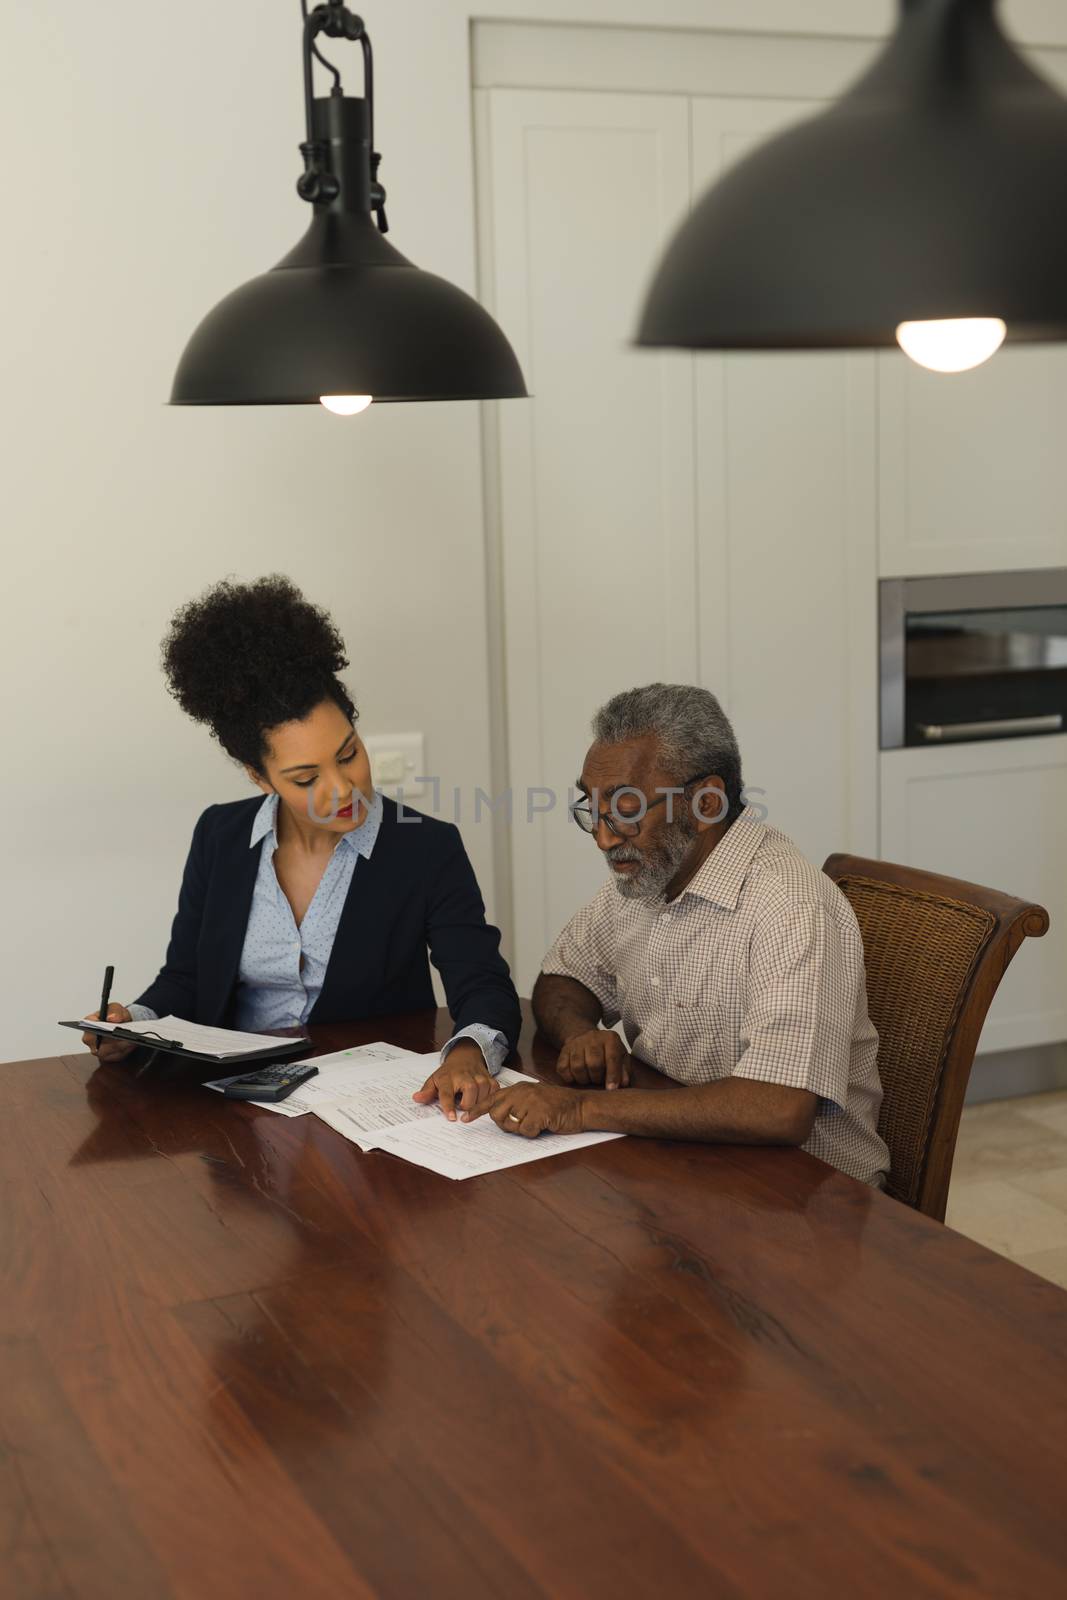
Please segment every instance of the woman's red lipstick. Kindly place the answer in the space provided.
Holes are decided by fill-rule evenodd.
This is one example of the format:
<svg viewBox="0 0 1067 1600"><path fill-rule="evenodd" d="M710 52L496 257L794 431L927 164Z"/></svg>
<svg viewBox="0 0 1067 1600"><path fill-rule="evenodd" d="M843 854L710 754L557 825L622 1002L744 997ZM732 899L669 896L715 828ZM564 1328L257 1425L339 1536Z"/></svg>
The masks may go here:
<svg viewBox="0 0 1067 1600"><path fill-rule="evenodd" d="M354 812L351 801L346 807L338 811L336 816L343 818L350 818Z"/></svg>

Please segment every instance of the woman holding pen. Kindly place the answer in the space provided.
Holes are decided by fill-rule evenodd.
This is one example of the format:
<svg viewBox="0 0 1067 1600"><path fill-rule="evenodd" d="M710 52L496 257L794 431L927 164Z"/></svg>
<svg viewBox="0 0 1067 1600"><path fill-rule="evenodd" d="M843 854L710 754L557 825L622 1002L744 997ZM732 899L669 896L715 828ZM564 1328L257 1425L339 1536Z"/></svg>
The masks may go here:
<svg viewBox="0 0 1067 1600"><path fill-rule="evenodd" d="M516 1043L520 1024L519 1002L457 828L399 806L374 789L366 750L355 727L358 713L336 673L348 665L342 639L330 618L280 575L245 584L222 582L178 610L161 651L169 689L189 715L206 726L260 792L257 797L209 806L194 829L164 964L153 982L130 1005L107 1004L107 1019L118 1022L174 1015L205 1024L254 1031L428 1009L435 1005L427 956L439 969L456 1030L418 1098L439 1101L448 1115L471 1108L494 1095L493 1074ZM135 1045L85 1033L82 1041L103 1061L121 1060Z"/></svg>

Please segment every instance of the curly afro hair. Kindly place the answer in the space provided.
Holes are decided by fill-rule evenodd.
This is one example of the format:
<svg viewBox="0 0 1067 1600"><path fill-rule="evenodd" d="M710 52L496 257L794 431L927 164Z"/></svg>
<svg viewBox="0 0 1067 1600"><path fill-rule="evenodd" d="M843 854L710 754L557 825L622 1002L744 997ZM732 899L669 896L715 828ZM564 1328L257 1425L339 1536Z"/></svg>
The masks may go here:
<svg viewBox="0 0 1067 1600"><path fill-rule="evenodd" d="M192 719L206 724L229 756L266 778L267 730L284 723L304 719L319 704L330 698L355 722L358 712L336 673L349 665L342 637L325 610L308 601L286 576L272 574L247 584L223 580L182 606L174 615L160 651L169 691Z"/></svg>

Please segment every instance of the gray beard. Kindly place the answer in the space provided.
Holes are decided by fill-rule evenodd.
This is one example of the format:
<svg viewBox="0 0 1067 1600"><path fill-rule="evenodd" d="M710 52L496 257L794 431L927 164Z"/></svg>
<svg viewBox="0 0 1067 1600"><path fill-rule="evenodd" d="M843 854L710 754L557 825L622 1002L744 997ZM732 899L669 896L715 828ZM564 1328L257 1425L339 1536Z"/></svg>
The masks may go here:
<svg viewBox="0 0 1067 1600"><path fill-rule="evenodd" d="M625 898L650 902L663 899L666 888L689 851L697 832L695 821L687 810L666 828L654 847L641 851L624 842L606 853L609 864L613 861L634 861L639 864L634 874L621 877L612 872L612 881L618 893Z"/></svg>

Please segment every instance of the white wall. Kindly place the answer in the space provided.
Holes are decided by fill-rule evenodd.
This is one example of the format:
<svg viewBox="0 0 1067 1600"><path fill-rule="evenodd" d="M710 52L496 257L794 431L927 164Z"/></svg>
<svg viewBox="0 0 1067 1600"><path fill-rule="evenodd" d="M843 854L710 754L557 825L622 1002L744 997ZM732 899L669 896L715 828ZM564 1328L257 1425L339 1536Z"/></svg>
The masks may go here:
<svg viewBox="0 0 1067 1600"><path fill-rule="evenodd" d="M196 322L225 291L277 261L305 225L306 211L294 194L302 116L297 2L187 0L139 31L117 4L48 8L17 0L0 11L0 57L8 66L0 107L10 180L1 290L5 315L3 405L4 534L2 783L4 1059L49 1053L72 1041L51 1020L93 1008L104 963L116 963L116 998L128 999L151 979L161 958L192 823L205 804L247 793L245 779L166 696L156 658L167 619L181 600L228 572L246 578L281 569L332 610L352 649L351 682L368 730L423 730L429 763L446 785L488 783L490 760L485 554L478 408L470 405L382 407L349 425L314 408L169 410L164 405L177 355ZM471 288L475 280L468 27L474 8L460 0L410 0L401 8L371 0L363 8L377 51L380 144L396 244L414 259ZM556 21L878 34L892 17L886 0L660 0L653 18L639 0L494 0L478 14ZM1067 15L1057 0L1016 0L1004 14L1032 42L1067 43ZM492 844L486 824L465 834L492 908Z"/></svg>
<svg viewBox="0 0 1067 1600"><path fill-rule="evenodd" d="M295 195L302 113L298 8L186 0L158 44L123 26L123 7L5 8L0 53L23 64L7 94L5 143L24 181L10 214L5 252L3 719L3 1060L81 1047L53 1021L94 1008L105 963L116 963L115 999L131 999L157 972L193 823L204 805L254 792L203 729L191 724L165 691L157 651L169 616L183 599L229 571L245 578L280 569L332 610L351 648L350 683L368 731L423 730L428 761L446 784L489 782L483 537L476 405L383 406L348 424L317 407L168 409L164 404L179 351L198 320L224 292L278 260L307 224L309 212ZM412 101L402 71L407 49L396 32L381 48L382 134L396 243L418 261L471 281L470 205L457 216L430 180L412 192L415 144L393 161L390 133ZM492 852L485 827L467 838L488 893ZM456 82L455 141L467 126L462 77ZM348 64L358 85L358 49Z"/></svg>

